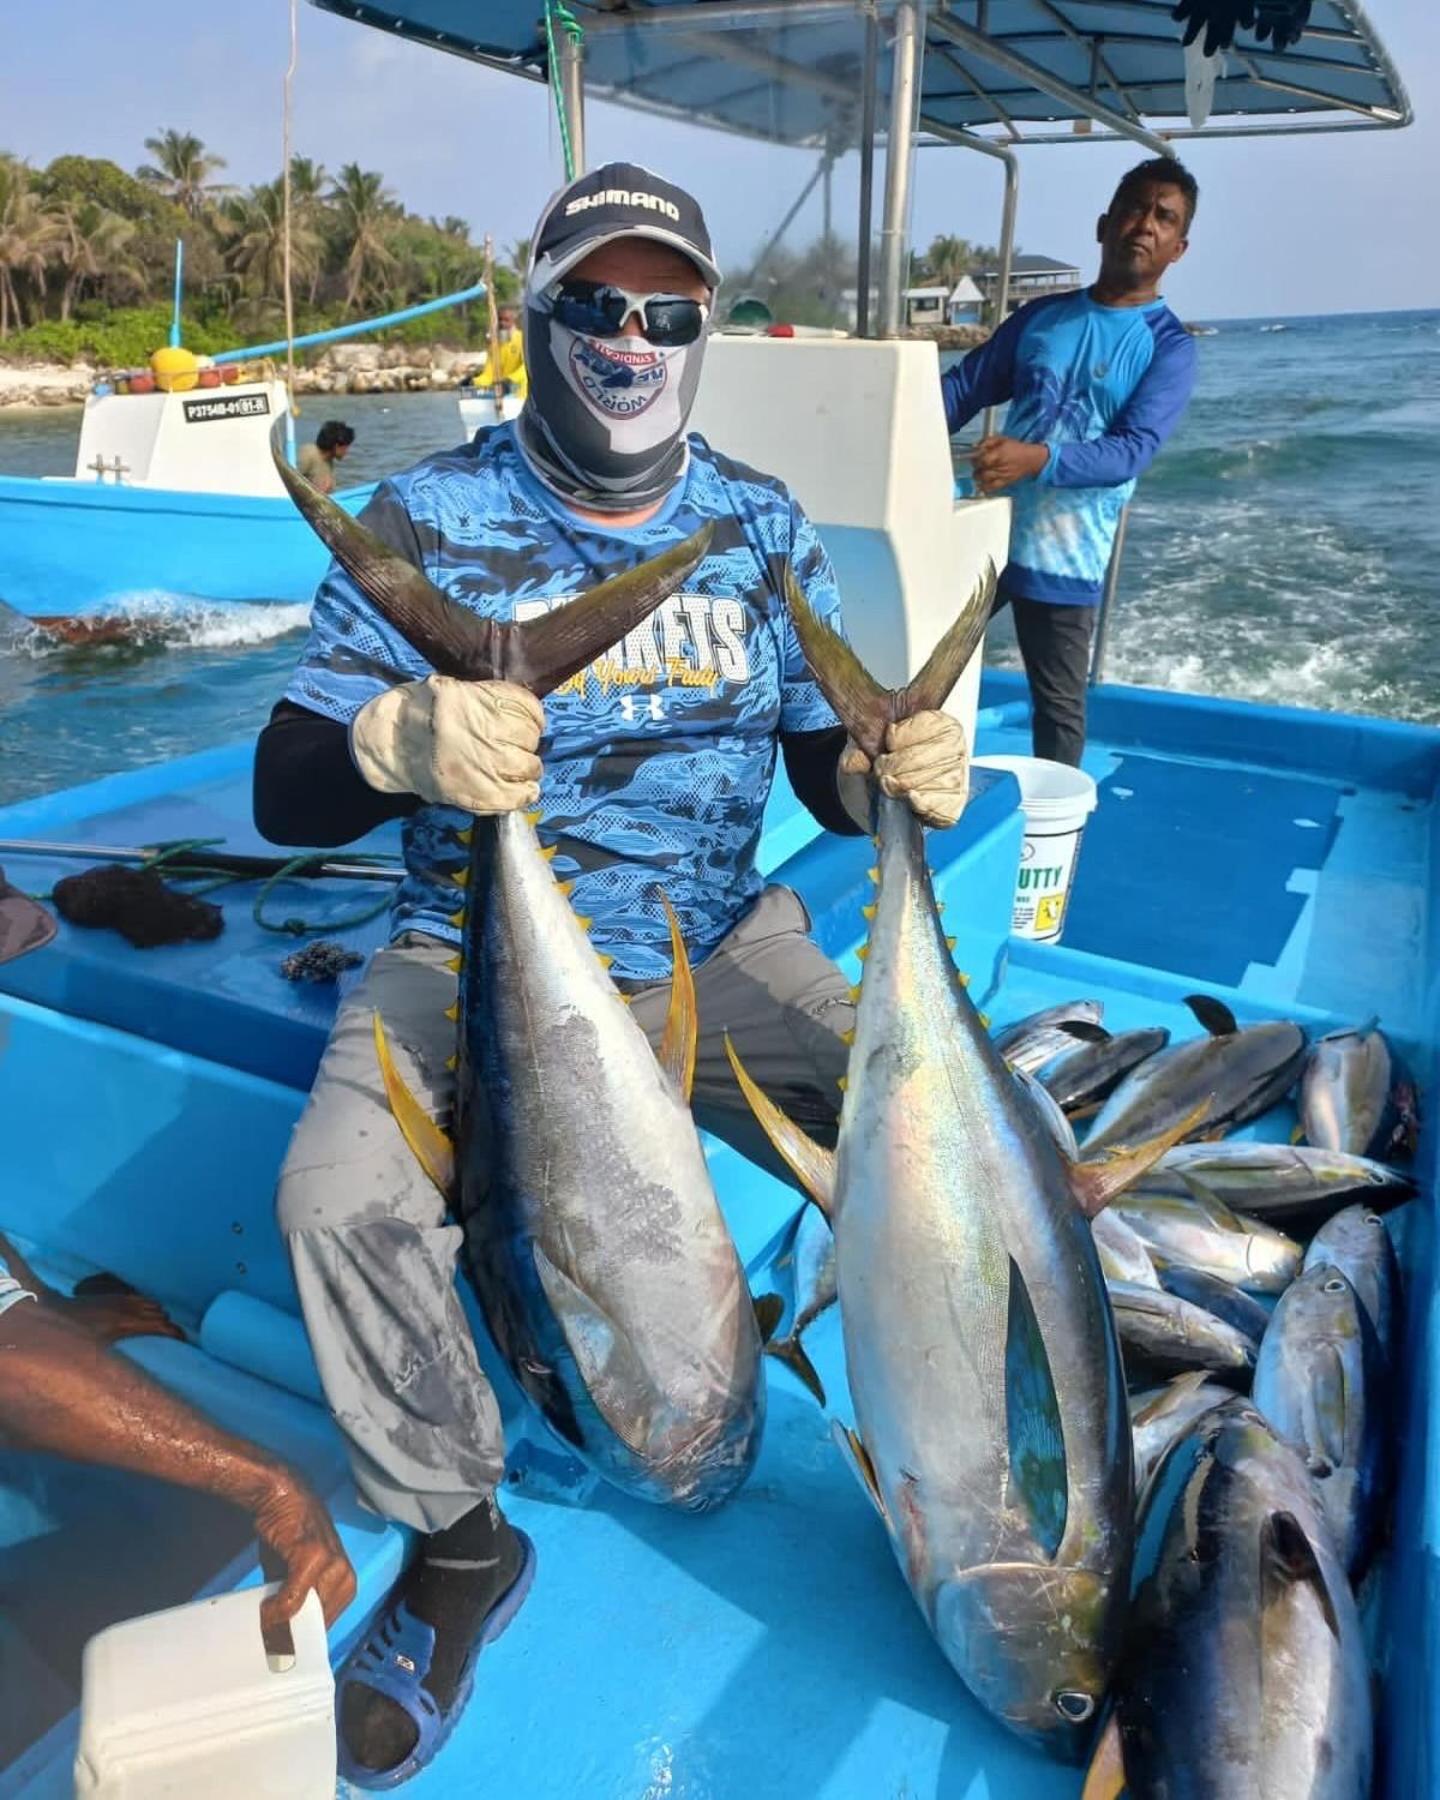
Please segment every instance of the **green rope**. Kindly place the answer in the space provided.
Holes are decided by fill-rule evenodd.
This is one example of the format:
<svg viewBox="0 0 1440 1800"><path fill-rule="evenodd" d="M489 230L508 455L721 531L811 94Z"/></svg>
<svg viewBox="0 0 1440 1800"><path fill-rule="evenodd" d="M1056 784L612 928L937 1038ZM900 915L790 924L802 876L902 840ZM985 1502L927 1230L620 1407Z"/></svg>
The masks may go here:
<svg viewBox="0 0 1440 1800"><path fill-rule="evenodd" d="M562 145L566 182L574 181L576 175L575 158L568 117L560 82L558 58L556 52L555 26L556 22L577 49L583 46L584 33L581 24L564 0L546 0L544 17L547 49L547 67Z"/></svg>

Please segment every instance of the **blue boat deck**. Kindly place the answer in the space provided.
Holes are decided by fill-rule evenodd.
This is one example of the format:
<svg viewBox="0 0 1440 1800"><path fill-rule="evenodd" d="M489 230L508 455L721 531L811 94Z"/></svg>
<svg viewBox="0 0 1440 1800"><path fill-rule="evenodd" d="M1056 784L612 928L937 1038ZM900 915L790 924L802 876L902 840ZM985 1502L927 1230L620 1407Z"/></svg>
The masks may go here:
<svg viewBox="0 0 1440 1800"><path fill-rule="evenodd" d="M773 1366L765 1444L753 1480L731 1506L703 1518L672 1515L601 1489L557 1497L522 1466L506 1506L539 1545L537 1587L504 1643L486 1655L479 1695L440 1761L406 1790L415 1795L671 1800L1052 1797L1078 1794L1080 1774L1047 1764L984 1718L942 1660L897 1573L884 1535L829 1440L828 1421L786 1371ZM1106 1024L1196 1030L1182 997L1204 988L1250 1019L1284 1013L1318 1030L1378 1014L1432 1093L1440 923L1433 900L1440 732L1120 690L1099 691L1086 763L1102 785L1062 946L1021 944L1006 933L1020 825L1010 778L982 778L965 819L931 846L960 962L997 1023L1079 994L1104 999ZM9 1152L0 1221L59 1280L107 1267L165 1298L198 1341L136 1345L131 1354L236 1428L276 1446L331 1495L362 1589L331 1641L338 1655L401 1566L402 1534L357 1509L315 1380L269 1205L277 1166L324 1040L334 992L294 988L277 974L290 942L257 929L239 888L215 943L141 954L106 933L62 931L55 948L0 969L0 1115ZM180 1496L110 1506L115 1478L18 1457L0 1473L0 1589L20 1627L0 1647L35 1669L23 1720L0 1701L0 1796L68 1794L75 1652L105 1606L118 1617L257 1576L230 1523ZM1436 1703L1430 1333L1432 1279L1428 1204L1404 1234L1412 1297L1404 1472L1393 1551L1366 1601L1386 1690L1384 1792L1407 1799L1430 1790ZM216 835L248 848L248 754L224 750L0 812L0 836L123 842ZM821 837L782 790L767 822L765 869L807 899L820 943L854 970L870 845ZM716 1180L756 1289L795 1196L715 1145ZM1028 750L1023 690L1004 675L987 680L980 750ZM89 1570L135 1569L67 1620L41 1603L59 1562L79 1595ZM308 883L273 895L273 915L350 911L368 890ZM838 1328L831 1314L810 1341L837 1415L849 1418ZM9 856L9 875L39 888L66 868ZM140 1531L164 1532L166 1557L145 1560L136 1543ZM1289 1132L1283 1110L1261 1122L1267 1136ZM508 1423L520 1427L520 1402L502 1386ZM364 949L379 939L379 922L350 935Z"/></svg>

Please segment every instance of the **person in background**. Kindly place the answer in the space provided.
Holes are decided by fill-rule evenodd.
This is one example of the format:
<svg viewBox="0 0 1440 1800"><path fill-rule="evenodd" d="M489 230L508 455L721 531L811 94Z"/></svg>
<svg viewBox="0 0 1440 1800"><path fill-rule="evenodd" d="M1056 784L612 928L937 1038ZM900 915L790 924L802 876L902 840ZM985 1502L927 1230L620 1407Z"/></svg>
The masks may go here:
<svg viewBox="0 0 1440 1800"><path fill-rule="evenodd" d="M498 384L506 396L513 395L524 400L529 390L523 350L523 337L518 321L518 309L511 303L498 307L497 318L498 357L496 367L492 370L488 353L484 362L462 385L479 390L491 390Z"/></svg>
<svg viewBox="0 0 1440 1800"><path fill-rule="evenodd" d="M365 1503L420 1534L413 1560L336 1680L342 1773L359 1787L393 1788L433 1761L470 1696L479 1656L516 1614L532 1579L536 1550L496 1503L506 1458L500 1415L457 1296L455 1277L470 1220L448 1207L408 1147L386 1100L373 1045L376 1012L406 1054L406 1081L439 1120L454 1101L456 880L474 818L544 805L537 833L641 1027L659 1042L673 966L659 880L675 905L695 972L700 1020L692 1104L697 1121L746 1154L779 1168L730 1071L724 1037L817 1138L833 1143L854 1008L849 978L814 944L800 898L763 880L755 859L776 761L820 825L852 836L869 828L868 764L824 700L805 663L784 593L787 568L817 615L839 626L841 599L816 530L780 481L733 461L688 430L720 278L702 212L693 196L641 166L611 163L554 195L535 232L525 295L530 392L522 415L383 483L360 521L468 610L504 621L533 618L712 526L711 549L685 585L615 651L541 703L516 684L438 677L337 565L320 587L299 668L256 748L255 817L272 842L339 845L399 817L407 875L391 916L391 939L341 1006L280 1181L278 1208L320 1373ZM954 825L969 792L966 734L951 715L925 711L893 727L874 777L930 826Z"/></svg>
<svg viewBox="0 0 1440 1800"><path fill-rule="evenodd" d="M183 1335L157 1302L110 1278L101 1291L66 1297L46 1287L11 1243L0 1235L0 1443L11 1449L39 1450L86 1463L152 1476L236 1504L250 1513L263 1551L283 1569L280 1587L261 1604L261 1629L274 1634L297 1612L312 1587L321 1600L327 1623L333 1623L356 1593L353 1571L323 1503L294 1471L257 1445L224 1431L111 1348L122 1337ZM44 946L54 936L54 922L44 909L5 882L0 871L0 961Z"/></svg>
<svg viewBox="0 0 1440 1800"><path fill-rule="evenodd" d="M356 437L355 430L342 421L332 420L322 424L313 443L302 446L298 454L297 465L300 472L318 491L328 494L333 492L337 484L336 466L344 460Z"/></svg>
<svg viewBox="0 0 1440 1800"><path fill-rule="evenodd" d="M982 494L1008 493L1013 501L1010 559L998 585L997 609L1009 603L1032 697L1034 755L1078 767L1085 744L1085 702L1091 637L1120 517L1140 477L1182 417L1193 388L1196 358L1193 340L1158 292L1164 273L1185 254L1199 194L1194 177L1173 158L1142 163L1125 174L1096 230L1101 252L1098 280L1083 292L1031 301L1002 323L990 338L941 377L947 424L952 435L983 409L1009 401L1005 435L986 436L973 451L974 486Z"/></svg>

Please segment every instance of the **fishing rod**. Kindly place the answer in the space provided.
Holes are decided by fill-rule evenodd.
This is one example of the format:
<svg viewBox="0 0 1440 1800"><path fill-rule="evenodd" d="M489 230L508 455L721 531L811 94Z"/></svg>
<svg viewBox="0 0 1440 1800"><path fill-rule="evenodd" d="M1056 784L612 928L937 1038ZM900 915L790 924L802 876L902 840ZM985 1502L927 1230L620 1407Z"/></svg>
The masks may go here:
<svg viewBox="0 0 1440 1800"><path fill-rule="evenodd" d="M223 840L180 840L143 847L130 847L25 839L0 839L0 856L14 855L108 863L133 863L154 867L169 876L227 873L242 878L265 879L283 875L305 878L318 877L400 883L406 871L396 863L376 860L338 860L317 851L310 856L271 857L230 852L209 848Z"/></svg>

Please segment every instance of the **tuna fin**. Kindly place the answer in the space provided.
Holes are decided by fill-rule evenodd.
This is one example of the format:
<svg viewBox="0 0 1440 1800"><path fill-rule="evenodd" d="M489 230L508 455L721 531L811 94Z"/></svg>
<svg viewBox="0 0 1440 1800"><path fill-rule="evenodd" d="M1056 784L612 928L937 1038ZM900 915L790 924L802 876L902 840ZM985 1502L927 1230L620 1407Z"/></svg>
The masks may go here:
<svg viewBox="0 0 1440 1800"><path fill-rule="evenodd" d="M685 1101L689 1103L693 1088L698 1032L698 1009L693 974L677 917L666 895L660 890L659 896L666 915L672 951L672 982L666 1021L657 1055L661 1065L672 1078Z"/></svg>
<svg viewBox="0 0 1440 1800"><path fill-rule="evenodd" d="M1310 1584L1314 1589L1327 1625L1336 1639L1340 1638L1340 1629L1328 1583L1305 1530L1291 1513L1278 1510L1266 1519L1261 1532L1262 1590L1268 1588L1272 1591L1279 1583Z"/></svg>
<svg viewBox="0 0 1440 1800"><path fill-rule="evenodd" d="M1297 1121L1290 1134L1288 1142L1293 1146L1298 1146L1305 1143L1305 1133L1303 1125Z"/></svg>
<svg viewBox="0 0 1440 1800"><path fill-rule="evenodd" d="M863 1489L881 1517L888 1525L889 1518L873 1462L859 1435L836 1418L831 1423L832 1437L856 1475Z"/></svg>
<svg viewBox="0 0 1440 1800"><path fill-rule="evenodd" d="M771 1293L760 1296L751 1296L756 1323L763 1343L769 1345L785 1311L785 1303L781 1296Z"/></svg>
<svg viewBox="0 0 1440 1800"><path fill-rule="evenodd" d="M377 1010L373 1016L374 1041L383 1084L392 1113L403 1136L423 1169L443 1195L449 1198L454 1184L454 1149L451 1140L433 1121L404 1081L394 1063L380 1014Z"/></svg>
<svg viewBox="0 0 1440 1800"><path fill-rule="evenodd" d="M1012 1258L1010 1262L1009 1309L1005 1355L1005 1377L1009 1466L1006 1503L1022 1511L1046 1559L1054 1558L1063 1537L1068 1513L1068 1484L1062 1422L1049 1359L1022 1273Z"/></svg>
<svg viewBox="0 0 1440 1800"><path fill-rule="evenodd" d="M1112 1035L1108 1030L1098 1023L1081 1019L1058 1022L1057 1028L1069 1036L1086 1043L1096 1044L1109 1041Z"/></svg>
<svg viewBox="0 0 1440 1800"><path fill-rule="evenodd" d="M645 1370L639 1366L627 1338L610 1317L547 1254L538 1241L532 1244L532 1256L546 1297L565 1338L587 1392L611 1430L637 1455L645 1448L646 1424L634 1411L635 1400L650 1391L651 1384Z"/></svg>
<svg viewBox="0 0 1440 1800"><path fill-rule="evenodd" d="M823 1408L827 1405L827 1397L823 1384L797 1332L766 1344L766 1352L791 1370Z"/></svg>
<svg viewBox="0 0 1440 1800"><path fill-rule="evenodd" d="M1158 1412L1172 1404L1176 1397L1189 1394L1211 1379L1211 1372L1205 1369L1194 1369L1177 1374L1134 1414L1131 1420L1132 1430L1136 1427L1149 1422Z"/></svg>
<svg viewBox="0 0 1440 1800"><path fill-rule="evenodd" d="M1170 1149L1185 1141L1208 1115L1211 1102L1202 1101L1176 1125L1136 1146L1115 1146L1096 1161L1081 1160L1070 1164L1068 1171L1072 1190L1086 1215L1092 1218L1120 1193L1136 1181Z"/></svg>
<svg viewBox="0 0 1440 1800"><path fill-rule="evenodd" d="M1221 1001L1211 996L1197 994L1185 996L1184 1001L1201 1025L1213 1036L1223 1036L1234 1035L1240 1028L1231 1009Z"/></svg>
<svg viewBox="0 0 1440 1800"><path fill-rule="evenodd" d="M834 1200L835 1172L835 1153L817 1144L762 1091L745 1070L727 1032L724 1039L726 1052L739 1085L757 1120L777 1152L827 1219L831 1218Z"/></svg>
<svg viewBox="0 0 1440 1800"><path fill-rule="evenodd" d="M848 643L813 613L787 565L785 576L786 601L801 647L817 683L857 745L872 759L883 751L888 725L920 711L939 709L981 643L989 617L995 586L995 569L988 563L985 574L918 674L903 688L888 691L870 675Z"/></svg>
<svg viewBox="0 0 1440 1800"><path fill-rule="evenodd" d="M1121 1800L1127 1791L1121 1734L1117 1715L1112 1712L1093 1749L1080 1800Z"/></svg>
<svg viewBox="0 0 1440 1800"><path fill-rule="evenodd" d="M272 454L279 476L301 513L381 614L442 674L474 679L509 679L542 696L554 690L635 628L683 583L707 553L712 528L709 524L678 546L534 620L514 625L483 618L439 591L420 570L327 497L320 494L286 462L272 438Z"/></svg>

